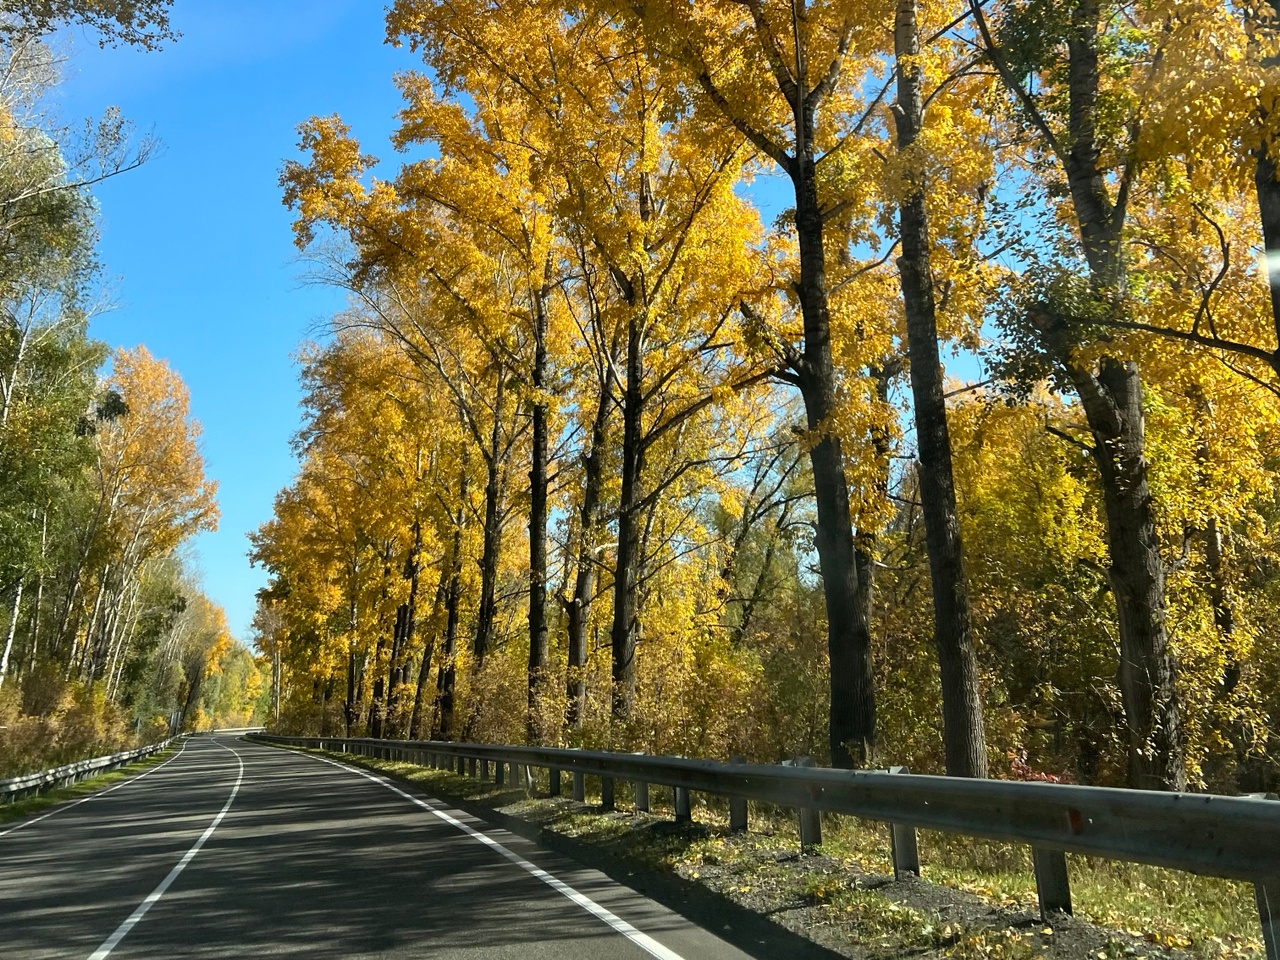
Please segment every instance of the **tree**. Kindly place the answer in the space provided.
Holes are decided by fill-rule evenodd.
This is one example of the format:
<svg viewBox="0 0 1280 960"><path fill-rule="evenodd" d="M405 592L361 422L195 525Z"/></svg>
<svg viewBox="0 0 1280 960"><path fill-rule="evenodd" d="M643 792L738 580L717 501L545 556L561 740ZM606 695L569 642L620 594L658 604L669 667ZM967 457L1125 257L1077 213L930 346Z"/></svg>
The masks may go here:
<svg viewBox="0 0 1280 960"><path fill-rule="evenodd" d="M976 661L973 646L971 615L952 471L952 457L939 352L925 180L917 153L924 116L924 96L920 33L916 0L898 0L895 17L895 49L898 99L893 109L898 149L908 167L906 196L899 205L899 227L902 252L898 262L905 312L920 468L919 490L926 531L935 617L935 641L941 670L947 774L985 778L987 771L986 743Z"/></svg>
<svg viewBox="0 0 1280 960"><path fill-rule="evenodd" d="M753 0L745 5L710 3L694 7L658 1L634 4L634 14L649 43L669 58L702 93L702 103L718 124L729 124L789 176L795 194L794 229L800 250L794 288L803 322L802 347L792 355L787 379L798 387L805 403L817 508L817 548L821 564L828 619L831 697L830 742L833 764L849 767L866 761L874 750L875 706L866 605L860 602L844 449L831 424L837 389L832 353L827 257L827 225L837 206L824 188L823 176L844 137L842 100L855 57L877 48L871 36L886 12L880 6L844 4L819 9Z"/></svg>
<svg viewBox="0 0 1280 960"><path fill-rule="evenodd" d="M6 0L0 15L0 32L9 42L31 36L43 36L65 26L82 26L99 34L99 45L104 46L120 43L139 46L149 50L157 49L162 42L178 37L169 24L169 10L172 0Z"/></svg>
<svg viewBox="0 0 1280 960"><path fill-rule="evenodd" d="M1010 8L997 39L979 5L970 3L988 55L1012 94L1042 153L1041 165L1065 188L1089 279L1082 289L1064 270L1031 296L1024 313L1038 343L1078 395L1093 438L1092 451L1105 494L1111 585L1116 598L1120 637L1120 683L1129 724L1129 785L1177 790L1185 785L1185 738L1167 626L1164 565L1156 528L1156 509L1149 484L1143 409L1143 382L1138 363L1122 346L1099 339L1088 345L1088 324L1097 319L1127 320L1135 300L1126 258L1125 222L1140 170L1139 141L1158 63L1172 37L1157 24L1144 24L1146 52L1131 72L1103 41L1108 21L1096 0L1085 0L1067 10L1036 3ZM1024 82L1029 75L1039 78L1039 91L1033 94Z"/></svg>

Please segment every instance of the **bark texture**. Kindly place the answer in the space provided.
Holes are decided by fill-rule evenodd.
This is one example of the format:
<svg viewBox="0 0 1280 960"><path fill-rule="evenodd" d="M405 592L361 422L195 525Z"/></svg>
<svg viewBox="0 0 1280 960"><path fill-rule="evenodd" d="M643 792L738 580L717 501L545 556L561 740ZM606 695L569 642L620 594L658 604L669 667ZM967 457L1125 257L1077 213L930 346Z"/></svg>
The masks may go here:
<svg viewBox="0 0 1280 960"><path fill-rule="evenodd" d="M527 739L529 743L541 742L537 719L537 707L540 689L545 680L549 661L549 643L546 607L548 492L548 405L545 399L547 356L546 346L547 318L545 301L550 292L545 289L536 292L534 315L534 360L532 381L535 397L532 407L532 429L530 485L529 550L530 572L528 617L529 645L527 684Z"/></svg>
<svg viewBox="0 0 1280 960"><path fill-rule="evenodd" d="M485 457L486 483L484 494L484 511L480 592L476 629L473 641L474 670L480 670L492 641L496 615L496 589L501 535L500 502L502 494L501 483L501 425L500 414L504 390L503 382L499 374L490 445Z"/></svg>
<svg viewBox="0 0 1280 960"><path fill-rule="evenodd" d="M567 604L568 656L567 697L567 722L570 727L579 727L585 706L586 696L587 633L590 607L596 591L598 559L595 554L606 430L612 398L610 389L602 388L592 427L590 445L583 462L583 492L579 510L579 534L577 564L572 598Z"/></svg>
<svg viewBox="0 0 1280 960"><path fill-rule="evenodd" d="M796 226L800 249L800 277L797 285L805 333L804 351L797 378L805 405L807 426L816 438L810 450L817 515L816 544L821 569L828 624L829 681L830 691L829 740L833 766L849 768L865 764L874 752L876 718L870 632L865 608L859 601L859 588L854 556L853 532L843 454L839 438L830 432L828 420L835 402L835 376L832 362L822 215L817 196L812 151L805 149L796 160L793 177L797 195ZM812 129L812 111L806 111L807 126Z"/></svg>
<svg viewBox="0 0 1280 960"><path fill-rule="evenodd" d="M442 655L438 671L433 738L447 740L453 735L454 721L456 666L455 660L460 611L461 589L462 541L466 520L466 497L468 482L467 459L464 455L459 484L459 508L454 520L454 528L448 567L449 577L445 600L445 626Z"/></svg>
<svg viewBox="0 0 1280 960"><path fill-rule="evenodd" d="M954 484L932 282L928 223L923 182L915 182L899 209L901 254L897 262L904 302L919 463L919 490L925 527L933 599L935 644L940 665L946 773L953 776L986 777L987 763L983 714ZM909 59L919 54L919 33L915 0L898 0L895 24L898 100L894 108L899 153L909 153L917 140L923 119L922 68Z"/></svg>
<svg viewBox="0 0 1280 960"><path fill-rule="evenodd" d="M612 674L613 688L612 712L616 719L625 720L630 717L636 689L636 591L641 561L640 520L641 483L644 466L643 421L643 333L640 320L633 312L628 321L626 380L622 407L623 425L623 444L621 461L621 489L618 513L618 539L614 583L614 611L611 632Z"/></svg>

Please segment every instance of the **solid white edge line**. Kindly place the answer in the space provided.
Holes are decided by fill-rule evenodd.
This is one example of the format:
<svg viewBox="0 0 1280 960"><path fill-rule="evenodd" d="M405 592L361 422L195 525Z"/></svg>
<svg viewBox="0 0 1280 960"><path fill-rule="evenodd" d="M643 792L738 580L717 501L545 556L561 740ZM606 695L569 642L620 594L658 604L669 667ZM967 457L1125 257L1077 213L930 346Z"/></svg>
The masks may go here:
<svg viewBox="0 0 1280 960"><path fill-rule="evenodd" d="M104 960L120 942L164 894L212 835L229 810L242 783L244 772L244 761L235 750L214 740L215 744L231 752L236 757L239 767L238 775L228 798L222 809L200 837L160 883L87 960Z"/></svg>
<svg viewBox="0 0 1280 960"><path fill-rule="evenodd" d="M30 825L41 821L86 802L97 799L107 794L137 781L162 768L180 757L190 741L185 739L178 753L161 763L123 782L75 801L57 807L53 810L40 816L20 822L14 826L4 830L0 830L0 838Z"/></svg>
<svg viewBox="0 0 1280 960"><path fill-rule="evenodd" d="M383 786L427 811L498 853L585 910L634 943L648 954L661 960L684 960L683 956L673 951L577 890L490 837L433 805L404 791L386 779L317 754L300 754L319 760L360 776ZM89 960L98 960L96 955Z"/></svg>

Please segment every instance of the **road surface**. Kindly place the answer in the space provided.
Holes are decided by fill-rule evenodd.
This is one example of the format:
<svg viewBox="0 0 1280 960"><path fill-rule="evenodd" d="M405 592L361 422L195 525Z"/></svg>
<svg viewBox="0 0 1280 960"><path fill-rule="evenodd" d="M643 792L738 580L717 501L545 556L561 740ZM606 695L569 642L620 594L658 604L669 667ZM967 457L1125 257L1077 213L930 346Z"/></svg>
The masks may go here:
<svg viewBox="0 0 1280 960"><path fill-rule="evenodd" d="M400 784L317 757L218 736L190 738L177 755L121 786L31 820L0 826L0 955L4 960L174 958L555 958L559 960L746 960L747 955L685 919L600 874Z"/></svg>

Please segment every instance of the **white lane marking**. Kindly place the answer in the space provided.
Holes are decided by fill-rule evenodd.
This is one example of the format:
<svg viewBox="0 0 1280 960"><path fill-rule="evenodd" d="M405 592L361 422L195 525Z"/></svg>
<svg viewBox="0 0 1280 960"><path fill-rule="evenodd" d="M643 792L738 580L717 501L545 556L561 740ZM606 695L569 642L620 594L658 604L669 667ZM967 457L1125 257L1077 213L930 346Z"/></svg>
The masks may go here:
<svg viewBox="0 0 1280 960"><path fill-rule="evenodd" d="M214 832L229 810L240 788L244 773L243 760L235 750L214 740L215 744L229 751L236 757L239 767L238 775L225 805L200 837L160 883L120 926L116 929L87 960L104 960L149 910L164 894L179 875L191 861Z"/></svg>
<svg viewBox="0 0 1280 960"><path fill-rule="evenodd" d="M661 960L685 960L682 956L653 939L593 900L490 837L433 805L402 790L386 779L316 754L304 754L363 777L387 788L492 849L608 925L617 932L630 940L647 953Z"/></svg>
<svg viewBox="0 0 1280 960"><path fill-rule="evenodd" d="M174 756L134 777L106 789L70 803L60 806L45 814L29 820L23 821L8 829L0 831L0 837L4 836L30 825L41 821L86 802L94 800L143 778L167 765L180 757L190 741L185 739L180 749Z"/></svg>

